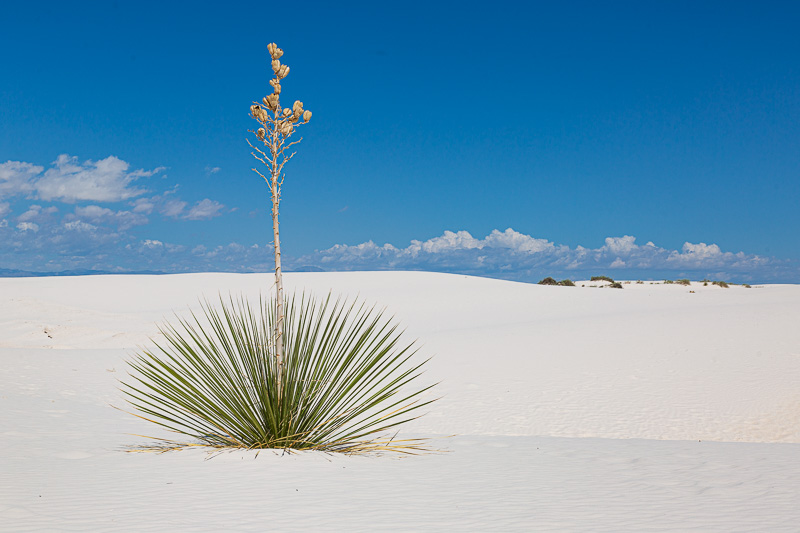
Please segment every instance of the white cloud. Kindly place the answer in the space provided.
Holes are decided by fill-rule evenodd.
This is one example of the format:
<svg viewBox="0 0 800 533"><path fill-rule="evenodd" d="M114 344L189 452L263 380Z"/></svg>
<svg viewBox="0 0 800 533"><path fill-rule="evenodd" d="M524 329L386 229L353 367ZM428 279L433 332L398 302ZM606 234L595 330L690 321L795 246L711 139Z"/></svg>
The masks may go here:
<svg viewBox="0 0 800 533"><path fill-rule="evenodd" d="M699 276L723 271L749 277L764 272L786 272L779 260L737 252L724 252L716 245L685 243L681 250L668 250L649 242L643 246L637 245L635 236L607 237L603 245L597 248L576 247L572 248L522 234L510 228L504 231L494 230L482 240L465 231L445 231L443 235L424 241L413 240L407 248L398 248L388 243L382 246L370 241L356 245L340 244L298 259L297 264L323 267L329 270L367 270L404 269L440 271L493 276L534 282L547 275L561 275L602 274L604 269L612 269L637 276L646 276L648 272L657 277L673 272L695 272Z"/></svg>
<svg viewBox="0 0 800 533"><path fill-rule="evenodd" d="M41 205L34 204L29 206L28 210L16 218L19 221L41 221L54 213L59 212L57 208L53 206L43 209Z"/></svg>
<svg viewBox="0 0 800 533"><path fill-rule="evenodd" d="M206 166L205 168L205 172L209 175L214 174L220 171L221 170L220 167L214 167Z"/></svg>
<svg viewBox="0 0 800 533"><path fill-rule="evenodd" d="M39 225L35 223L29 222L21 222L16 226L18 230L24 232L31 231L35 233L39 231Z"/></svg>
<svg viewBox="0 0 800 533"><path fill-rule="evenodd" d="M121 230L125 230L135 226L143 225L148 223L148 218L140 213L128 211L116 211L96 205L91 205L84 207L76 207L74 216L82 220L87 220L95 224L109 223L114 225Z"/></svg>
<svg viewBox="0 0 800 533"><path fill-rule="evenodd" d="M133 212L148 215L152 213L156 206L154 199L139 198L132 202Z"/></svg>
<svg viewBox="0 0 800 533"><path fill-rule="evenodd" d="M154 248L160 248L164 245L162 241L157 240L153 240L147 239L142 242L143 246L153 249Z"/></svg>
<svg viewBox="0 0 800 533"><path fill-rule="evenodd" d="M190 220L200 220L209 219L221 215L220 211L224 208L224 205L218 202L209 199L205 199L196 203L183 218Z"/></svg>
<svg viewBox="0 0 800 533"><path fill-rule="evenodd" d="M165 216L176 218L182 213L187 204L188 203L178 200L171 200L164 202L160 208L160 213Z"/></svg>
<svg viewBox="0 0 800 533"><path fill-rule="evenodd" d="M635 237L626 235L622 237L607 237L605 240L605 244L601 249L609 252L613 254L627 254L637 249L638 247L635 243Z"/></svg>
<svg viewBox="0 0 800 533"><path fill-rule="evenodd" d="M2 217L9 213L10 213L10 203L8 202L0 202L0 217Z"/></svg>
<svg viewBox="0 0 800 533"><path fill-rule="evenodd" d="M225 206L218 202L208 199L197 202L187 212L187 207L188 203L177 198L171 198L172 190L165 193L148 198L139 198L131 202L134 213L149 214L155 211L164 216L177 219L192 220L203 220L212 218L221 215L221 211Z"/></svg>
<svg viewBox="0 0 800 533"><path fill-rule="evenodd" d="M97 226L78 220L73 221L64 223L64 227L68 230L73 231L93 231L97 230Z"/></svg>
<svg viewBox="0 0 800 533"><path fill-rule="evenodd" d="M129 164L113 155L95 162L88 160L79 165L76 158L62 153L44 175L35 184L37 195L40 199L47 201L56 200L69 203L81 201L115 202L125 200L143 194L145 190L132 187L132 183L141 177L150 176L163 169L161 167L152 171L139 170L128 173Z"/></svg>
<svg viewBox="0 0 800 533"><path fill-rule="evenodd" d="M609 268L613 269L624 268L626 265L625 260L624 262L621 258L617 257L609 266Z"/></svg>
<svg viewBox="0 0 800 533"><path fill-rule="evenodd" d="M486 237L483 241L491 248L503 248L525 253L535 253L548 252L554 250L554 244L544 239L537 239L527 235L517 232L510 228L502 232L494 229L491 234Z"/></svg>
<svg viewBox="0 0 800 533"><path fill-rule="evenodd" d="M5 197L10 197L18 195L30 195L35 189L34 182L34 178L42 172L45 168L28 163L16 161L8 161L0 165L0 198Z"/></svg>
<svg viewBox="0 0 800 533"><path fill-rule="evenodd" d="M88 160L79 165L77 157L61 154L46 172L43 167L19 161L9 161L0 165L0 197L9 197L19 195L37 198L44 201L59 201L69 203L81 201L114 202L125 200L145 193L144 189L133 188L132 183L141 178L163 171L163 166L150 171L140 170L128 171L130 164L114 156L97 161Z"/></svg>

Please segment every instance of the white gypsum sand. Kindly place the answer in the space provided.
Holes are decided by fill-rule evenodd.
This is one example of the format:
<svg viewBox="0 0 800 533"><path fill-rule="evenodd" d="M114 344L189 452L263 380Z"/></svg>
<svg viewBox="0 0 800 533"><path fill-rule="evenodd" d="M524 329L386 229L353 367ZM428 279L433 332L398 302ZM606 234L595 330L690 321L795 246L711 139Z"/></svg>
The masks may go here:
<svg viewBox="0 0 800 533"><path fill-rule="evenodd" d="M160 276L105 276L0 279L0 531L370 530L625 531L795 531L800 523L800 327L800 285L741 286L626 284L623 290L603 288L535 285L453 275L410 272L286 273L286 291L308 290L322 297L328 290L385 305L423 346L420 356L434 355L424 379L441 382L428 414L402 428L400 436L456 436L435 441L449 453L404 458L331 456L317 453L228 452L207 461L205 452L187 451L158 455L123 453L123 446L145 442L129 433L169 437L156 426L109 407L126 407L116 384L131 354L157 332L156 323L197 306L198 297L232 293L255 297L272 283L269 274L195 274Z"/></svg>

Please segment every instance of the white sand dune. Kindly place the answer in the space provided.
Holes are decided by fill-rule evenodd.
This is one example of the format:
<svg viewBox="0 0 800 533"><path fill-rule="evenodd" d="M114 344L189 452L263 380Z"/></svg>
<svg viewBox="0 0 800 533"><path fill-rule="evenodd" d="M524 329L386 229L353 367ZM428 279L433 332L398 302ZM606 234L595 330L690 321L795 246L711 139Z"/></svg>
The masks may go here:
<svg viewBox="0 0 800 533"><path fill-rule="evenodd" d="M156 455L122 453L122 446L143 442L127 434L160 434L157 428L109 406L124 406L115 380L125 373L125 359L157 333L156 323L197 305L198 298L231 293L255 296L271 287L270 275L218 274L0 279L0 531L328 531L421 530L526 531L798 531L800 511L800 285L740 287L627 284L624 289L550 287L444 274L397 272L364 273L288 273L288 289L356 296L387 307L423 345L421 356L433 355L425 379L441 382L436 393L444 397L401 433L410 436L457 436L437 442L450 453L405 458L332 456L315 453L292 454L230 452L212 458L192 451Z"/></svg>

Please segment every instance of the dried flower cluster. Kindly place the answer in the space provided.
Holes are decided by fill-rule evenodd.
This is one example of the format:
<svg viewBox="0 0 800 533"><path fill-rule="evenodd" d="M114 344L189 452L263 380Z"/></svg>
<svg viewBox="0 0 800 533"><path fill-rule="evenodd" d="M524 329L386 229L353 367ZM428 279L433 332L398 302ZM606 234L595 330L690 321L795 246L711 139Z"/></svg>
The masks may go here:
<svg viewBox="0 0 800 533"><path fill-rule="evenodd" d="M290 68L279 60L283 54L283 50L273 43L269 43L268 48L272 60L271 66L276 78L269 80L274 92L262 98L263 106L255 102L250 108L251 116L260 122L266 128L259 128L256 132L258 139L267 143L267 130L284 138L291 136L298 121L302 119L303 123L307 123L312 115L311 111L303 109L303 103L296 100L291 108L281 108L279 98L282 90L281 81L288 75Z"/></svg>

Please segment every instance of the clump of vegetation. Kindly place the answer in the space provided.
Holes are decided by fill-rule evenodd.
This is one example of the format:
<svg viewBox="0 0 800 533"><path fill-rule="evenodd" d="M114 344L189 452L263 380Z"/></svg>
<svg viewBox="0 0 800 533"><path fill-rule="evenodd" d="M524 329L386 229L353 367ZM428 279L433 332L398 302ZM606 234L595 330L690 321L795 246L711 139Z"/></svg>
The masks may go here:
<svg viewBox="0 0 800 533"><path fill-rule="evenodd" d="M643 284L645 283L641 280L637 280L636 283L637 284Z"/></svg>
<svg viewBox="0 0 800 533"><path fill-rule="evenodd" d="M571 286L575 286L574 282L568 279L557 281L551 277L546 277L538 282L538 284L543 285Z"/></svg>
<svg viewBox="0 0 800 533"><path fill-rule="evenodd" d="M751 288L751 285L747 284L743 284L743 287L746 288Z"/></svg>
<svg viewBox="0 0 800 533"><path fill-rule="evenodd" d="M662 282L665 284L672 284L675 282L672 280L666 280L666 279Z"/></svg>
<svg viewBox="0 0 800 533"><path fill-rule="evenodd" d="M716 285L722 288L729 288L729 284L727 282L723 281L713 281L712 284L715 285Z"/></svg>
<svg viewBox="0 0 800 533"><path fill-rule="evenodd" d="M675 281L675 283L686 286L690 286L691 285L691 281L688 279L679 279Z"/></svg>
<svg viewBox="0 0 800 533"><path fill-rule="evenodd" d="M401 394L401 389L419 376L423 363L411 364L414 347L401 341L399 330L374 309L355 303L348 304L330 297L320 303L308 297L288 299L286 317L287 332L284 359L279 363L275 353L274 330L279 316L275 299L263 300L254 308L245 299L222 301L218 311L206 303L200 315L160 328L167 341L135 357L131 383L124 383L123 391L142 417L178 434L197 440L197 445L211 447L306 449L348 453L390 451L413 451L421 446L418 440L393 440L380 434L416 417L417 410L430 402L418 399L429 387ZM156 445L162 449L177 449L188 445L162 439Z"/></svg>
<svg viewBox="0 0 800 533"><path fill-rule="evenodd" d="M589 281L607 281L613 283L615 281L611 278L606 276L592 276Z"/></svg>
<svg viewBox="0 0 800 533"><path fill-rule="evenodd" d="M188 446L301 449L350 453L392 451L410 453L425 448L420 439L399 440L385 433L416 417L419 408L430 403L421 397L430 387L405 389L415 383L425 362L415 363L410 360L416 351L413 344L402 341L398 328L372 307L330 299L317 301L310 297L284 298L278 216L285 165L296 154L288 150L302 140L289 141L299 127L309 122L312 114L297 100L290 108L281 106L282 83L290 68L280 61L284 51L272 43L268 46L274 78L269 81L273 92L250 107L250 114L260 125L253 133L255 142L248 140L253 156L265 166L265 173L253 168L271 189L276 295L253 306L245 299L221 301L218 310L206 302L199 314L160 329L166 341L142 352L131 363L131 381L121 386L140 417L196 441L191 443L161 440L154 447L167 450Z"/></svg>
<svg viewBox="0 0 800 533"><path fill-rule="evenodd" d="M624 287L618 282L613 282L607 286L610 288L622 289Z"/></svg>

